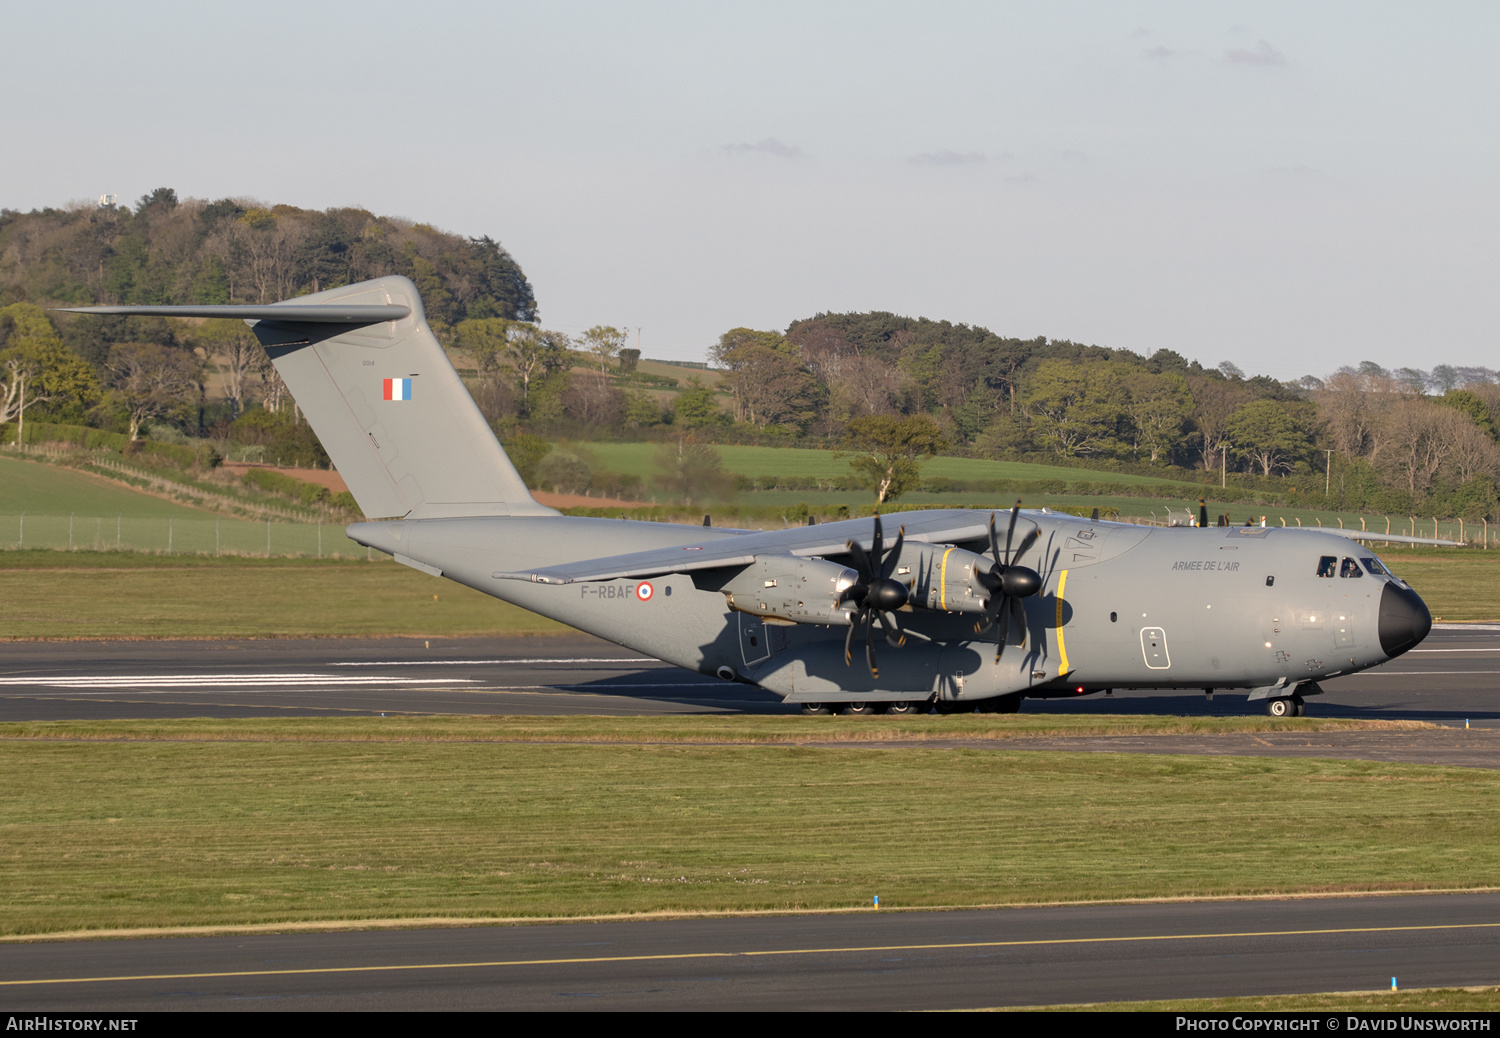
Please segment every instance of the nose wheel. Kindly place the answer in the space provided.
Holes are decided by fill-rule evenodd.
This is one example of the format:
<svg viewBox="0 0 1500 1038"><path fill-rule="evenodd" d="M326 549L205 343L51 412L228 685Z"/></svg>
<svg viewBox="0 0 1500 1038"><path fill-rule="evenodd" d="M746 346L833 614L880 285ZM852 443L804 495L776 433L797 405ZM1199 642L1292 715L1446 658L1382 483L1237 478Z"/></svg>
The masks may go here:
<svg viewBox="0 0 1500 1038"><path fill-rule="evenodd" d="M1299 695L1274 698L1267 701L1267 711L1270 716L1277 717L1296 717L1305 716L1305 700Z"/></svg>

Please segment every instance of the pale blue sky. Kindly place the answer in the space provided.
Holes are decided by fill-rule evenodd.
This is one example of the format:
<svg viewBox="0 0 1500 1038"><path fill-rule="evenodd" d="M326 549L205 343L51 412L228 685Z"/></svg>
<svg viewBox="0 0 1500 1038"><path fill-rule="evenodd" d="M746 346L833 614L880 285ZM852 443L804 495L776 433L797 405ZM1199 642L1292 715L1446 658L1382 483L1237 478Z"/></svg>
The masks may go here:
<svg viewBox="0 0 1500 1038"><path fill-rule="evenodd" d="M1227 360L1286 379L1372 358L1386 365L1500 364L1495 348L1500 86L1494 55L1500 11L1496 4L1248 3L752 3L93 4L0 2L5 34L0 205L25 209L113 192L130 201L160 184L192 197L246 196L316 208L353 204L504 242L534 282L544 324L574 333L599 322L640 327L645 354L693 359L730 326L777 327L820 311L881 309L1150 352L1164 346L1211 365Z"/></svg>

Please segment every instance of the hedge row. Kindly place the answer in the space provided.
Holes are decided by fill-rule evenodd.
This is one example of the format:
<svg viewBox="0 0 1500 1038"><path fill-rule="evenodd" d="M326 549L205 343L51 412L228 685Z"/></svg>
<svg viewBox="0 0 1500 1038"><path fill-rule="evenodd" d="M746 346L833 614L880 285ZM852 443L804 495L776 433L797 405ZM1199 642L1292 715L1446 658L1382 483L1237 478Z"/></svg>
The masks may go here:
<svg viewBox="0 0 1500 1038"><path fill-rule="evenodd" d="M190 467L199 461L199 452L189 446L145 440L130 441L125 434L109 432L89 427L39 422L26 422L25 427L24 444L65 443L88 449L108 449L123 453L139 453L164 457L184 468ZM12 443L16 442L15 423L0 424L0 441Z"/></svg>

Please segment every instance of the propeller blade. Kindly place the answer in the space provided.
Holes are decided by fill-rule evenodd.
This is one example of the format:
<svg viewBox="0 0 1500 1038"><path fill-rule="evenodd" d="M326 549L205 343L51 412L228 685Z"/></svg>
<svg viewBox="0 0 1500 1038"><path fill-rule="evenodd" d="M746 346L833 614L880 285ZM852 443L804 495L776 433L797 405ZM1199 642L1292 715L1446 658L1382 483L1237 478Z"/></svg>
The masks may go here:
<svg viewBox="0 0 1500 1038"><path fill-rule="evenodd" d="M997 642L995 660L998 664L1008 640L1010 629L1010 611L1011 601L1008 596L1001 596L996 622L998 627Z"/></svg>
<svg viewBox="0 0 1500 1038"><path fill-rule="evenodd" d="M890 619L888 613L881 612L877 615L881 626L886 633L886 642L894 647L899 647L905 644L906 637L894 624Z"/></svg>
<svg viewBox="0 0 1500 1038"><path fill-rule="evenodd" d="M882 562L883 553L883 530L880 517L877 513L874 517L874 534L871 553L872 575L877 575Z"/></svg>
<svg viewBox="0 0 1500 1038"><path fill-rule="evenodd" d="M989 521L989 536L991 548L991 553L996 563L1002 562L998 541L998 537L994 513L992 511Z"/></svg>
<svg viewBox="0 0 1500 1038"><path fill-rule="evenodd" d="M863 609L851 619L848 633L846 638L844 655L846 666L852 666L852 645L854 637L860 618L863 614Z"/></svg>
<svg viewBox="0 0 1500 1038"><path fill-rule="evenodd" d="M1208 517L1208 513L1205 499L1200 499L1199 522L1198 524L1200 528L1209 526Z"/></svg>
<svg viewBox="0 0 1500 1038"><path fill-rule="evenodd" d="M1020 501L1019 499L1011 511L1011 515L1006 538L1006 552L1004 562L1005 566L1011 564L1011 546L1020 506Z"/></svg>
<svg viewBox="0 0 1500 1038"><path fill-rule="evenodd" d="M876 575L870 563L869 557L857 541L849 541L847 547L861 578L860 583L865 584L874 579Z"/></svg>
<svg viewBox="0 0 1500 1038"><path fill-rule="evenodd" d="M1017 562L1036 541L1040 534L1039 529L1033 527L1023 538L1021 543L1016 550L1012 561Z"/></svg>
<svg viewBox="0 0 1500 1038"><path fill-rule="evenodd" d="M872 618L867 618L865 624L865 635L867 662L872 678L878 678L878 667L876 661L873 638L874 626Z"/></svg>
<svg viewBox="0 0 1500 1038"><path fill-rule="evenodd" d="M899 560L900 554L904 540L904 524L899 527L897 539L887 555L881 569L880 576L886 579L892 577Z"/></svg>

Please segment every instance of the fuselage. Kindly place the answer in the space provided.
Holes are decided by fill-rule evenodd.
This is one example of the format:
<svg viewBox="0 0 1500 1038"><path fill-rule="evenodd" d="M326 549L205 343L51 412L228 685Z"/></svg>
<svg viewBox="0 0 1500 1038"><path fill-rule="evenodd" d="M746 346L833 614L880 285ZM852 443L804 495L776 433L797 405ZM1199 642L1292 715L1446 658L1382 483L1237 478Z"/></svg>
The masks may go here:
<svg viewBox="0 0 1500 1038"><path fill-rule="evenodd" d="M1271 528L1159 528L1087 520L1043 511L1020 514L1041 533L1028 563L1043 578L1040 592L1022 601L1028 634L1012 631L997 663L998 626L976 634L974 616L955 599L986 593L961 572L944 569L942 593L923 584L939 578L934 559L980 558L981 544L958 546L907 542L900 560L915 603L893 616L908 636L902 648L881 646L878 679L859 658L845 662L846 625L788 622L733 608L715 583L699 572L553 585L498 580L497 573L738 536L736 531L619 520L558 517L477 517L355 524L349 536L451 579L657 658L700 672L761 685L794 701L927 699L974 701L1005 695L1054 696L1109 689L1184 687L1284 689L1381 664L1416 644L1430 630L1431 617L1418 596L1384 569L1372 551L1335 533ZM834 537L869 538L870 519L831 524Z"/></svg>

